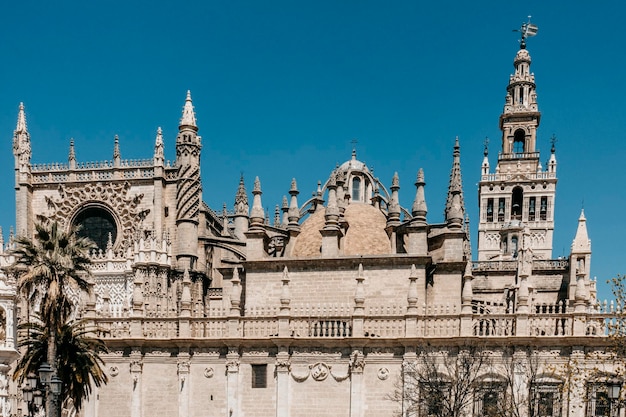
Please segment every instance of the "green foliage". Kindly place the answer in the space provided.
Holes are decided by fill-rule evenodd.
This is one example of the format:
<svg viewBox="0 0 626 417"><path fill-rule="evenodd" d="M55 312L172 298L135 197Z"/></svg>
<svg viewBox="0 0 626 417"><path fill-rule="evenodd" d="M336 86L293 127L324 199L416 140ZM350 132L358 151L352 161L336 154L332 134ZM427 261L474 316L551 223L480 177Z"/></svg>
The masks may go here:
<svg viewBox="0 0 626 417"><path fill-rule="evenodd" d="M91 240L77 235L75 227L65 231L55 221L40 224L36 224L34 238L21 237L17 239L17 248L12 252L16 260L15 267L18 274L18 291L31 306L39 299L40 306L36 323L27 323L21 330L20 346L26 348L13 377L21 382L30 371L36 373L41 363L47 360L63 383L62 387L61 400L71 399L78 410L91 391L91 382L98 386L108 381L102 369L103 362L98 354L107 350L102 340L87 337L91 330L85 328L84 323L69 321L75 306L70 296L70 292L89 292L90 286L88 281L90 260L89 251L95 246ZM53 415L59 415L53 403L49 397L47 403L47 411Z"/></svg>
<svg viewBox="0 0 626 417"><path fill-rule="evenodd" d="M71 398L77 410L81 408L83 401L90 395L92 382L98 387L108 382L108 378L103 369L104 362L98 354L108 352L105 344L101 339L90 337L95 329L87 329L85 321L72 321L62 325L58 331L56 340L57 344L58 376L63 382L61 398ZM25 323L18 326L20 341L19 346L26 348L25 354L19 359L13 378L21 384L28 374L37 374L40 365L46 360L49 337L49 331L44 325L36 323Z"/></svg>
<svg viewBox="0 0 626 417"><path fill-rule="evenodd" d="M58 321L66 321L70 314L73 306L71 301L67 295L67 288L72 286L84 291L89 291L89 284L85 277L89 272L88 268L91 262L88 256L89 250L95 247L92 241L87 238L77 236L75 228L66 233L61 229L57 222L35 225L35 239L20 237L16 240L17 248L12 252L16 259L16 267L20 272L18 282L18 291L26 294L29 299L42 292L41 317L43 322Z"/></svg>

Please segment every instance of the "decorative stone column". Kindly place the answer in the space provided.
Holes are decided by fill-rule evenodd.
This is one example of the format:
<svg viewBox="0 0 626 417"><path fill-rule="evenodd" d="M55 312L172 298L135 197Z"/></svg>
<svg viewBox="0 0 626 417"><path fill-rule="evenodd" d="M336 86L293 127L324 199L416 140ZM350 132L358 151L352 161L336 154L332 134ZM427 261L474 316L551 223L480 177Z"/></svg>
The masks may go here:
<svg viewBox="0 0 626 417"><path fill-rule="evenodd" d="M363 282L365 278L363 274L363 268L362 264L359 264L358 273L356 279L357 283L356 288L354 299L355 305L353 312L353 316L352 323L353 327L352 334L353 337L364 337L364 322L365 312L364 308L365 296L365 292Z"/></svg>
<svg viewBox="0 0 626 417"><path fill-rule="evenodd" d="M278 333L279 337L291 337L289 326L290 322L291 309L290 305L291 297L289 288L289 284L290 280L287 266L286 265L283 271L281 294L280 299L279 326Z"/></svg>
<svg viewBox="0 0 626 417"><path fill-rule="evenodd" d="M365 364L364 356L361 349L356 349L352 351L350 367L351 384L350 407L350 417L364 417L364 399L363 372Z"/></svg>
<svg viewBox="0 0 626 417"><path fill-rule="evenodd" d="M238 389L239 385L238 381L239 377L240 357L237 348L230 348L226 357L227 400L227 417L239 417L239 412Z"/></svg>
<svg viewBox="0 0 626 417"><path fill-rule="evenodd" d="M130 359L130 369L132 386L131 405L131 417L143 417L142 408L142 370L143 364L140 352L135 350L131 352Z"/></svg>
<svg viewBox="0 0 626 417"><path fill-rule="evenodd" d="M409 278L409 285L407 299L407 311L405 315L405 337L417 337L417 321L418 311L417 304L418 300L417 279L418 279L417 272L414 263L411 267Z"/></svg>
<svg viewBox="0 0 626 417"><path fill-rule="evenodd" d="M190 382L190 368L189 355L184 355L180 357L177 365L178 367L179 391L179 416L189 416L189 403L190 399L189 396L190 390L189 386Z"/></svg>
<svg viewBox="0 0 626 417"><path fill-rule="evenodd" d="M276 387L277 391L276 396L276 417L289 417L289 377L290 367L288 347L284 346L280 346L276 359L276 372L277 380Z"/></svg>

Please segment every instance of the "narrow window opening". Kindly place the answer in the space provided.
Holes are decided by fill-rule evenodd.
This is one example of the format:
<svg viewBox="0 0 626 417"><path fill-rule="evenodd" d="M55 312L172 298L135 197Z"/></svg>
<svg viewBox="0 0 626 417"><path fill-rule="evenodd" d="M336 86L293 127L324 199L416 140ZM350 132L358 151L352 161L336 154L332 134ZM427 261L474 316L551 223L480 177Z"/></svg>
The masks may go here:
<svg viewBox="0 0 626 417"><path fill-rule="evenodd" d="M547 220L547 205L548 207L547 197L541 197L540 204L540 220Z"/></svg>
<svg viewBox="0 0 626 417"><path fill-rule="evenodd" d="M523 199L523 191L521 187L517 187L513 189L512 197L511 218L514 219L521 220L522 209Z"/></svg>
<svg viewBox="0 0 626 417"><path fill-rule="evenodd" d="M525 133L523 129L519 129L515 131L514 135L513 152L516 153L524 153L525 151Z"/></svg>
<svg viewBox="0 0 626 417"><path fill-rule="evenodd" d="M267 388L267 364L260 364L254 365L253 363L252 368L252 388Z"/></svg>
<svg viewBox="0 0 626 417"><path fill-rule="evenodd" d="M487 207L486 211L487 217L487 222L493 222L494 218L494 202L493 198L489 198L487 201Z"/></svg>
<svg viewBox="0 0 626 417"><path fill-rule="evenodd" d="M534 221L535 220L536 210L536 197L530 197L529 202L528 220L530 221Z"/></svg>
<svg viewBox="0 0 626 417"><path fill-rule="evenodd" d="M361 189L360 191L361 186L361 182L360 178L356 177L354 177L352 183L352 200L355 201L361 201Z"/></svg>
<svg viewBox="0 0 626 417"><path fill-rule="evenodd" d="M498 208L497 219L499 222L503 222L505 217L505 200L504 198L500 198L498 202Z"/></svg>

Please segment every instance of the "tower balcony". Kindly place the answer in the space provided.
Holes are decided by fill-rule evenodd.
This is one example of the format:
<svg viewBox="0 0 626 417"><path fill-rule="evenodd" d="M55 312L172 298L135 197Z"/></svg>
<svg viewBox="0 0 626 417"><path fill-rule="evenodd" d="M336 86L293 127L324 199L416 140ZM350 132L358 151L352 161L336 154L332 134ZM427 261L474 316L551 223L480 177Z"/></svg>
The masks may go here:
<svg viewBox="0 0 626 417"><path fill-rule="evenodd" d="M498 161L504 160L527 159L539 159L541 153L537 152L514 152L512 153L499 153L498 157Z"/></svg>

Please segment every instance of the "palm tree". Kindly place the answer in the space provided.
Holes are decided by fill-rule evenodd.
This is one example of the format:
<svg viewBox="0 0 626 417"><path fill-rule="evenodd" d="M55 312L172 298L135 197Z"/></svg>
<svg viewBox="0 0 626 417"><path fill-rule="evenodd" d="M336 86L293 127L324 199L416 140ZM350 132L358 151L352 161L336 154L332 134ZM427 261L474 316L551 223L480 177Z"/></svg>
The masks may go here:
<svg viewBox="0 0 626 417"><path fill-rule="evenodd" d="M108 352L105 343L100 339L88 336L93 333L93 329L87 329L85 320L65 322L57 332L58 376L63 382L60 398L64 400L71 399L77 411L81 408L85 399L90 395L92 382L98 387L108 382L108 378L103 369L104 362L98 354ZM21 341L19 345L27 350L18 362L13 378L21 384L29 374L36 374L41 364L46 360L48 345L49 333L44 325L33 322L18 325Z"/></svg>
<svg viewBox="0 0 626 417"><path fill-rule="evenodd" d="M90 273L88 268L91 261L88 255L90 249L96 246L87 238L78 236L75 227L66 232L55 222L47 222L35 225L35 234L33 239L22 237L17 239L17 247L14 251L19 277L17 285L19 293L26 294L29 303L34 295L38 295L41 299L39 314L46 338L46 358L51 367L54 375L61 377L57 355L58 343L57 339L68 320L74 306L68 294L68 290L72 289L89 292L90 288L86 276ZM46 402L47 416L58 417L58 409L55 405L53 396L49 395Z"/></svg>

